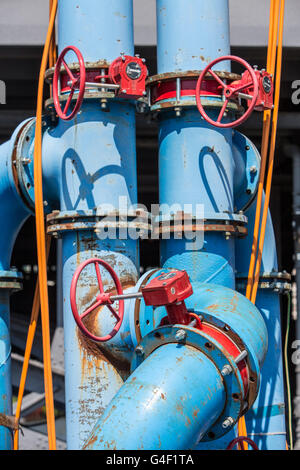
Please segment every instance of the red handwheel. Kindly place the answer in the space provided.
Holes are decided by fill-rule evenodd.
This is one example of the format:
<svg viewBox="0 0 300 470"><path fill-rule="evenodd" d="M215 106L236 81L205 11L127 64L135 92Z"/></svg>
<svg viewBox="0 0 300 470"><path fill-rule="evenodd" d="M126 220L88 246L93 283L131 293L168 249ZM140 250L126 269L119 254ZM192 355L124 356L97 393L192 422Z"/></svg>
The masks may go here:
<svg viewBox="0 0 300 470"><path fill-rule="evenodd" d="M117 312L112 306L112 302L110 299L110 293L104 292L103 284L99 266L103 266L108 271L114 282L118 295L122 295L123 291L121 283L117 275L111 266L103 260L95 258L93 258L82 263L77 269L72 280L70 292L70 299L72 312L75 320L80 330L91 339L96 342L105 342L114 337L119 330L122 324L124 313L124 300L119 300L119 308ZM90 264L94 264L99 288L99 293L96 297L95 301L85 312L80 315L77 307L76 294L77 286L79 277L84 269L84 268ZM108 335L100 337L94 335L86 328L82 320L102 305L106 305L117 320L117 322L113 329Z"/></svg>
<svg viewBox="0 0 300 470"><path fill-rule="evenodd" d="M83 101L85 89L86 77L86 71L83 57L79 49L74 46L67 46L61 53L56 63L53 81L53 98L56 111L59 117L63 120L69 120L73 119L80 109ZM61 67L63 65L68 76L69 80L68 84L70 89L69 95L63 109L61 107L59 91L59 85L62 72ZM79 74L73 73L65 61L65 55L71 51L72 51L76 54L79 64ZM72 113L68 114L74 94L78 89L78 95Z"/></svg>
<svg viewBox="0 0 300 470"><path fill-rule="evenodd" d="M214 126L221 128L232 128L238 126L248 119L255 107L259 92L259 85L257 77L253 68L244 60L236 56L224 56L214 60L204 69L199 77L196 88L196 100L198 109L202 117L209 123ZM224 101L217 119L216 121L212 119L207 115L201 102L201 88L204 80L207 80L206 74L208 73L212 76L214 80L218 82L222 91L223 99ZM230 61L237 62L245 68L248 73L249 79L245 81L237 82L229 84L225 83L211 68L222 61ZM241 117L234 121L226 123L221 122L223 118L230 100L235 100L240 97L247 99L248 103L250 102L249 107ZM251 89L251 94L246 95L242 92L248 90Z"/></svg>
<svg viewBox="0 0 300 470"><path fill-rule="evenodd" d="M256 445L254 441L249 438L245 436L240 436L231 441L226 450L233 450L234 447L238 444L240 444L243 451L244 449L243 442L247 442L253 449L253 450L257 451L259 450L257 445Z"/></svg>

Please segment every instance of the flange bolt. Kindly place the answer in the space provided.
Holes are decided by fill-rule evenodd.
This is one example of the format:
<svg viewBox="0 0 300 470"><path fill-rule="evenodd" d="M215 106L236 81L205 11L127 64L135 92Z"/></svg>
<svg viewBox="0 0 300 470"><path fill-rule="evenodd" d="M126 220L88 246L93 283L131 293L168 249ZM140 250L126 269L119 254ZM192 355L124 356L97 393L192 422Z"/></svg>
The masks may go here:
<svg viewBox="0 0 300 470"><path fill-rule="evenodd" d="M140 356L144 355L144 348L140 345L141 346L137 346L135 350L136 354Z"/></svg>
<svg viewBox="0 0 300 470"><path fill-rule="evenodd" d="M186 339L187 335L186 331L181 329L177 331L175 337L176 341L181 342L182 342Z"/></svg>
<svg viewBox="0 0 300 470"><path fill-rule="evenodd" d="M228 364L226 364L222 369L221 374L223 375L221 376L226 376L231 374L232 370L232 367Z"/></svg>
<svg viewBox="0 0 300 470"><path fill-rule="evenodd" d="M225 430L226 429L234 424L234 419L232 417L228 417L228 419L227 417L223 423L222 422L222 426Z"/></svg>

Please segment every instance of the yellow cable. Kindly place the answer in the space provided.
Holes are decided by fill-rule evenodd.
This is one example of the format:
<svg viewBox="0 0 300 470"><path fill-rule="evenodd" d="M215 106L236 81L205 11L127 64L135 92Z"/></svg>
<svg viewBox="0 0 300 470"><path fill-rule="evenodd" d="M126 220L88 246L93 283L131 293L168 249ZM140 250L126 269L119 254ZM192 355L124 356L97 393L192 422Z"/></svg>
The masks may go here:
<svg viewBox="0 0 300 470"><path fill-rule="evenodd" d="M38 318L39 314L40 306L39 285L37 280L34 296L29 328L28 331L23 363L18 394L16 413L15 416L18 423L21 415L22 400L24 395L26 380L28 372L30 358L37 325ZM18 450L19 446L19 430L17 429L14 434L14 450ZM47 235L47 242L46 255L48 260L50 249L51 241L51 237Z"/></svg>
<svg viewBox="0 0 300 470"><path fill-rule="evenodd" d="M42 59L39 78L38 91L36 121L34 157L34 179L35 201L36 228L38 263L38 274L40 298L43 342L44 375L45 389L45 397L47 424L49 447L50 450L56 450L56 444L55 421L54 408L53 389L51 363L50 346L49 303L48 305L47 271L44 214L42 179L42 119L44 78L47 66L48 59L51 41L56 15L58 0L53 0L48 29Z"/></svg>

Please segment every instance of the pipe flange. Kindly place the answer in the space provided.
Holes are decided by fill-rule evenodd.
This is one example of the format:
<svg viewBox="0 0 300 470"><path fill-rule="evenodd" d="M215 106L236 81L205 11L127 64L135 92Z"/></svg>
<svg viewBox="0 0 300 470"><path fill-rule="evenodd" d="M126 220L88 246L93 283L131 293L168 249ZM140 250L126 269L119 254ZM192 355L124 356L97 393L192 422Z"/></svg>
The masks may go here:
<svg viewBox="0 0 300 470"><path fill-rule="evenodd" d="M124 99L117 96L118 85L104 82L102 88L100 78L103 71L107 79L107 76L110 65L110 63L104 60L101 60L96 62L85 62L86 76L86 81L87 83L85 92L83 98L86 101L99 101L102 111L107 112L109 111L108 104L110 100L119 100L124 101ZM53 98L49 98L45 103L45 109L50 115L52 119L56 119L56 112ZM52 85L55 70L55 66L46 71L45 80L48 84ZM69 93L61 93L59 96L59 101L62 106L69 100ZM80 70L79 63L72 63L67 66L73 72L77 72ZM129 99L125 101L135 106L140 100L132 99ZM73 104L77 99L77 93L75 93L71 101ZM65 67L61 67L61 72L62 74L66 73ZM95 87L90 84L97 85Z"/></svg>
<svg viewBox="0 0 300 470"><path fill-rule="evenodd" d="M245 212L253 202L256 196L257 192L260 173L261 159L259 152L250 139L234 129L232 136L233 153L235 165L234 182L234 190L235 212Z"/></svg>
<svg viewBox="0 0 300 470"><path fill-rule="evenodd" d="M156 237L164 236L167 234L171 234L178 235L187 232L217 232L222 233L227 237L236 236L240 238L247 236L248 232L245 226L247 223L247 217L241 214L233 214L223 213L209 215L205 215L201 220L191 214L180 211L170 215L169 214L156 217L154 221L154 229L153 231Z"/></svg>
<svg viewBox="0 0 300 470"><path fill-rule="evenodd" d="M151 217L149 213L140 209L124 212L106 212L99 208L95 210L79 211L53 211L47 218L47 233L54 236L73 230L93 230L100 235L101 234L105 233L108 239L110 235L109 229L113 231L112 235L114 235L116 230L134 230L137 235L142 238L151 231Z"/></svg>
<svg viewBox="0 0 300 470"><path fill-rule="evenodd" d="M108 100L117 99L114 92L109 92L105 91L101 92L90 90L92 91L86 91L84 94L83 100L91 101L92 100L99 102L103 110L108 111L107 104ZM49 97L49 99L45 101L45 111L49 113L52 116L56 116L56 112L53 99ZM68 101L68 95L60 95L59 100L62 105ZM76 93L72 99L72 102L76 101L77 96ZM128 99L128 104L130 101Z"/></svg>
<svg viewBox="0 0 300 470"><path fill-rule="evenodd" d="M188 326L180 325L172 325L170 326L162 326L152 331L144 337L134 351L131 367L131 373L155 350L165 344L174 343L178 343L183 347L186 345L193 346L211 359L222 376L226 395L226 404L221 415L210 429L204 436L201 441L211 441L219 438L231 430L245 410L244 389L242 377L233 356L227 352L225 348L215 339L200 330ZM226 368L230 368L230 373L225 373ZM183 332L180 337L179 331Z"/></svg>
<svg viewBox="0 0 300 470"><path fill-rule="evenodd" d="M163 81L171 81L178 78L183 79L189 79L194 78L198 79L202 71L203 70L191 70L189 71L185 71L169 72L158 74L152 76L147 79L146 84L150 86L157 83L161 83ZM225 71L215 71L216 75L217 75L222 79L227 79L233 81L241 79L241 75ZM213 80L213 77L208 73L206 79Z"/></svg>
<svg viewBox="0 0 300 470"><path fill-rule="evenodd" d="M15 269L10 270L12 271L0 271L0 289L7 289L12 291L13 292L17 291L22 290L23 286L23 275Z"/></svg>
<svg viewBox="0 0 300 470"><path fill-rule="evenodd" d="M15 143L13 155L13 166L14 178L17 189L23 201L30 210L34 213L35 209L34 172L34 153L35 133L36 117L27 122L25 126L21 130ZM49 204L45 202L44 210L47 215L53 210ZM44 134L49 124L44 120L43 123L42 131Z"/></svg>
<svg viewBox="0 0 300 470"><path fill-rule="evenodd" d="M269 272L261 273L259 278L258 289L265 289L270 290L276 292L280 294L285 294L291 292L292 288L291 279L291 275L285 271L281 272ZM236 286L239 291L243 291L247 288L248 276L245 274L237 274L236 278L237 280L237 284Z"/></svg>
<svg viewBox="0 0 300 470"><path fill-rule="evenodd" d="M102 70L100 69L104 69L108 70L110 65L110 63L105 60L98 60L100 61L92 62L85 62L85 66L87 73L96 71L97 73ZM54 67L47 69L47 70L45 74L45 82L51 85L52 84L55 70L55 67ZM71 71L77 72L81 69L78 62L74 63L72 63L68 64L68 66ZM61 69L63 72L65 69L63 66Z"/></svg>
<svg viewBox="0 0 300 470"><path fill-rule="evenodd" d="M149 108L152 114L152 118L158 118L160 113L163 112L170 111L175 114L176 117L180 117L185 109L194 108L196 107L196 99L188 97L184 97L179 100L163 100L156 103ZM206 108L214 109L218 109L222 108L223 103L222 98L218 99L215 97L211 97L202 96L201 99L202 106ZM237 114L243 114L245 109L234 102L229 102L227 106L227 111ZM199 115L199 120L203 119L201 115Z"/></svg>
<svg viewBox="0 0 300 470"><path fill-rule="evenodd" d="M176 72L159 74L151 77L146 81L148 100L148 105L152 113L156 114L161 111L174 110L177 117L181 115L183 108L192 107L196 106L195 92L198 79L201 71L188 71L184 72ZM219 108L223 106L223 102L217 84L209 73L206 76L206 89L202 94L201 101L203 106L210 108ZM234 74L224 71L217 71L216 73L220 78L230 80L228 81L240 80L240 75ZM228 103L228 110L238 114L244 112L244 108L235 102Z"/></svg>

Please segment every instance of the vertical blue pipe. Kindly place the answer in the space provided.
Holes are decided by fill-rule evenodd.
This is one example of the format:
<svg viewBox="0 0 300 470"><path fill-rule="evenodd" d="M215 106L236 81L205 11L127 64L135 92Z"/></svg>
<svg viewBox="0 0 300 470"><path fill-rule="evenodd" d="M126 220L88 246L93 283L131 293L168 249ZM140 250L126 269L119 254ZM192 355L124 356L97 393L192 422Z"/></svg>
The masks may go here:
<svg viewBox="0 0 300 470"><path fill-rule="evenodd" d="M12 290L11 281L20 276L15 272L10 270L10 264L12 252L17 235L22 225L30 213L23 203L16 189L12 172L12 154L17 135L22 125L17 128L10 141L0 146L0 210L3 223L2 224L0 234L0 413L6 415L12 415L12 397L11 374L11 351L10 328L10 316L9 301ZM10 450L12 447L12 431L0 425L0 450Z"/></svg>
<svg viewBox="0 0 300 470"><path fill-rule="evenodd" d="M267 355L262 370L260 391L252 409L246 414L247 429L250 436L256 442L260 449L271 450L286 450L285 405L282 348L282 339L280 305L280 293L266 289L258 289L256 305L261 312L267 326L269 342ZM238 241L236 246L237 272L247 274L252 246L252 236L254 225L256 204L254 202L247 212L249 223L248 229L249 233L248 237ZM262 259L261 273L278 272L276 245L271 216L269 212L267 223L265 242Z"/></svg>
<svg viewBox="0 0 300 470"><path fill-rule="evenodd" d="M219 218L222 213L233 213L234 206L233 195L233 178L232 133L230 129L222 130L211 126L202 119L197 109L184 110L181 117L160 115L159 128L159 178L160 204L174 205L179 203L184 211L195 215L197 203L204 205L204 215L209 219ZM158 73L194 70L202 70L211 60L230 53L229 34L229 12L227 0L215 0L211 1L195 0L187 3L180 0L157 0L157 33L158 47L157 51ZM225 240L224 235L206 232L203 248L195 251L186 250L186 240L162 240L160 245L161 249L161 262L164 267L176 267L187 270L192 281L212 282L222 284L228 287L234 287L234 240ZM191 210L183 207L191 204ZM228 69L224 62L221 68Z"/></svg>
<svg viewBox="0 0 300 470"><path fill-rule="evenodd" d="M203 69L207 64L216 58L221 56L228 55L230 51L229 30L229 15L228 0L191 0L187 2L180 0L157 0L157 25L158 61L158 73L178 71L199 70Z"/></svg>
<svg viewBox="0 0 300 470"><path fill-rule="evenodd" d="M129 55L133 55L134 50L133 31L133 4L132 0L91 0L87 1L81 0L75 2L72 0L60 0L58 6L58 31L59 41L58 48L60 53L66 47L70 45L78 47L82 53L86 62L96 62L100 60L104 60L111 62L123 52Z"/></svg>
<svg viewBox="0 0 300 470"><path fill-rule="evenodd" d="M45 156L43 170L46 192L54 199L59 195L60 210L64 213L71 213L79 217L90 212L119 210L119 197L122 196L129 206L137 203L137 188L135 134L135 110L133 104L116 99L109 102L109 112L103 112L98 101L85 101L79 113L72 122L59 122L57 127L46 132L44 139ZM129 239L119 240L101 239L94 230L73 230L62 233L63 281L65 348L67 443L68 449L80 449L85 441L95 420L103 411L123 383L121 367L111 363L104 350L82 336L75 325L70 306L70 284L76 268L84 261L93 257L105 259L115 270L120 278L124 288L133 286L137 282L139 259L137 241ZM103 60L110 62L122 53L133 54L133 0L97 0L87 1L60 0L58 11L59 52L68 45L78 46L86 62L93 63ZM97 287L95 274L88 270L79 281L77 300L80 308L87 307L94 300ZM67 59L69 63L74 62L74 57L70 54ZM106 287L110 287L112 282L107 279ZM110 321L104 318L105 325ZM59 158L52 157L59 154Z"/></svg>
<svg viewBox="0 0 300 470"><path fill-rule="evenodd" d="M10 332L9 305L9 292L5 288L4 292L1 288L0 293L0 413L9 416L12 414L12 399L11 376L11 355ZM0 425L0 450L10 450L12 447L12 431Z"/></svg>

